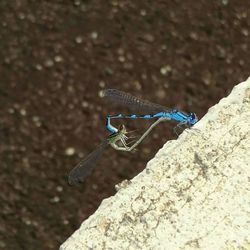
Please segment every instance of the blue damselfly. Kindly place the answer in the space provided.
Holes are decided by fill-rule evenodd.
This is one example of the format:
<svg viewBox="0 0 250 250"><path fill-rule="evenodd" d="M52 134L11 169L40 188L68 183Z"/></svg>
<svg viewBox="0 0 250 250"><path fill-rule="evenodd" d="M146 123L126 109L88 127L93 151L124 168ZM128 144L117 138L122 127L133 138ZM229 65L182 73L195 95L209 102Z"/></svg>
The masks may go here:
<svg viewBox="0 0 250 250"><path fill-rule="evenodd" d="M129 108L134 112L141 113L139 114L132 114L126 115L124 114L108 115L106 119L106 128L112 133L116 132L118 131L116 127L112 126L111 119L123 118L136 119L144 119L161 118L165 118L165 120L174 120L179 122L176 127L180 127L183 125L191 126L195 124L198 120L196 114L192 112L188 113L174 109L170 109L160 105L141 99L130 94L125 92L114 89L108 89L101 92L101 96L109 100L122 106L125 106Z"/></svg>

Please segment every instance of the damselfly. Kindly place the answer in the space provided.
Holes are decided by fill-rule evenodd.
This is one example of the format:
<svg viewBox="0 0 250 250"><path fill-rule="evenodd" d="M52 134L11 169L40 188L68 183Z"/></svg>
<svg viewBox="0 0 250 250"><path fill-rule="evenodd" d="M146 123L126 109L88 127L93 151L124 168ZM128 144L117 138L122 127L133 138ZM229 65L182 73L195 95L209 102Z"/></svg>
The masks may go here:
<svg viewBox="0 0 250 250"><path fill-rule="evenodd" d="M114 89L109 89L101 91L101 96L113 102L129 108L133 111L144 115L133 114L127 115L121 114L111 115L107 116L106 121L106 127L111 133L118 132L117 128L111 124L111 119L123 118L136 119L142 119L163 118L166 120L174 120L179 122L176 128L185 125L191 126L195 124L198 120L196 114L192 112L188 113L174 109L170 109L160 105L136 97L128 93Z"/></svg>
<svg viewBox="0 0 250 250"><path fill-rule="evenodd" d="M148 130L131 146L128 145L131 143L127 143L127 139L131 139L125 135L129 133L128 131L127 133L125 126L121 125L116 133L114 133L110 135L91 153L85 158L78 163L70 172L68 177L68 181L70 185L75 185L80 183L84 181L87 176L89 175L96 165L96 164L101 157L104 151L109 145L112 147L116 150L121 151L125 151L129 152L133 150L138 146L151 130L153 128L149 127ZM119 145L119 141L120 143L122 145ZM160 120L159 118L158 121Z"/></svg>
<svg viewBox="0 0 250 250"><path fill-rule="evenodd" d="M96 150L95 150L77 164L70 172L68 177L68 181L70 185L74 185L79 184L79 183L84 181L85 179L91 172L94 168L97 162L101 157L104 151L109 145L113 147L118 150L119 150L119 145L115 144L119 141L123 144L123 148L127 148L126 140L129 138L126 135L127 131L124 125L121 125L118 131L110 135L98 146Z"/></svg>

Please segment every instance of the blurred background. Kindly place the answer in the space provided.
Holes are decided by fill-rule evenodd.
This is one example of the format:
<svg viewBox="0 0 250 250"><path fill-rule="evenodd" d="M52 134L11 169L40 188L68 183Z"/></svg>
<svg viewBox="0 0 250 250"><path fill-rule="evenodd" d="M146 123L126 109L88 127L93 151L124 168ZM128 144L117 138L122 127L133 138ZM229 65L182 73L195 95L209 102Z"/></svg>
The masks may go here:
<svg viewBox="0 0 250 250"><path fill-rule="evenodd" d="M83 157L95 149L108 134L105 128L105 115L126 111L104 102L99 96L100 89L115 88L163 105L197 113L200 118L223 97L229 94L234 85L246 79L250 74L249 38L250 26L250 1L242 0L182 1L178 0L152 1L139 0L135 1L59 0L52 1L20 0L1 0L0 5L0 171L0 249L56 249L79 227L81 223L96 210L103 199L115 194L115 185L125 179L131 179L145 168L146 164L166 142L177 138L172 129L175 123L161 123L138 149L136 153L122 153L109 148L105 153L92 175L80 186L72 187L67 184L67 175L72 167ZM147 120L121 120L130 130L137 129L136 134L141 134L149 124Z"/></svg>

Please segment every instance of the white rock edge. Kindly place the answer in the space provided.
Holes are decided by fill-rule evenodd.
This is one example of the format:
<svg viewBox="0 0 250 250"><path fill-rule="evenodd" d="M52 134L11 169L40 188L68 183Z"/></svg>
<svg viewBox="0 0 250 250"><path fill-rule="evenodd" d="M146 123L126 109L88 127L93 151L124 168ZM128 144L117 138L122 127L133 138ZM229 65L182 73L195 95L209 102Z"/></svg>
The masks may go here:
<svg viewBox="0 0 250 250"><path fill-rule="evenodd" d="M81 227L61 246L59 250L98 249L163 249L205 249L209 250L226 249L250 249L250 193L249 189L250 173L250 77L248 80L237 85L228 97L224 98L216 105L209 109L208 113L190 130L185 130L177 140L169 141L163 147L147 165L145 170L130 181L125 181L119 185L117 194L103 201L97 211L82 223Z"/></svg>

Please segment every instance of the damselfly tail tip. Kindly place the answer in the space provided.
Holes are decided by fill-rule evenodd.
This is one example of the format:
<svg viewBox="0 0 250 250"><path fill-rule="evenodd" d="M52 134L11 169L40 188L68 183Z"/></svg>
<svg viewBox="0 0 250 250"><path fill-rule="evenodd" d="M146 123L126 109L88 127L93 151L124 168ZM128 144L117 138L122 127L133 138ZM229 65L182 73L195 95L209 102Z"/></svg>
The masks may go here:
<svg viewBox="0 0 250 250"><path fill-rule="evenodd" d="M80 178L75 176L71 173L70 173L68 177L68 183L70 186L74 186L78 185L84 181Z"/></svg>
<svg viewBox="0 0 250 250"><path fill-rule="evenodd" d="M68 179L68 184L71 186L76 186L82 183L83 183L83 181L77 180Z"/></svg>
<svg viewBox="0 0 250 250"><path fill-rule="evenodd" d="M68 184L71 186L74 186L75 185L75 181L71 178L69 176L68 180Z"/></svg>

